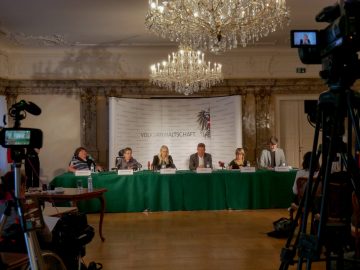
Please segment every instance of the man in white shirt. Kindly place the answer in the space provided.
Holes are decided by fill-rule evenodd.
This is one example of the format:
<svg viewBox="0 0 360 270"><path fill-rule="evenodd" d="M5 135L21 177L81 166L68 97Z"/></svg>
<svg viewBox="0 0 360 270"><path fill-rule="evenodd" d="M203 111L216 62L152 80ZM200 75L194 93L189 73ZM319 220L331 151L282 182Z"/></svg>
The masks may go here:
<svg viewBox="0 0 360 270"><path fill-rule="evenodd" d="M204 167L212 168L212 158L211 154L205 152L205 144L203 143L199 143L197 147L197 153L195 153L190 156L189 167L190 170L195 170L198 168L206 168Z"/></svg>

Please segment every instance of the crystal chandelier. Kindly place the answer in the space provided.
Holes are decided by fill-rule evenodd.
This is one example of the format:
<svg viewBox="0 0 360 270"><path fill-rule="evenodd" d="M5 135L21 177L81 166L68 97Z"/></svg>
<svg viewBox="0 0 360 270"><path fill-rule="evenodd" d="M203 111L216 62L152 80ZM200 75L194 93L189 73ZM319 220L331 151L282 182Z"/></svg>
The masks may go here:
<svg viewBox="0 0 360 270"><path fill-rule="evenodd" d="M152 65L151 68L150 81L155 85L186 95L188 95L210 87L222 81L222 65L215 63L212 66L210 62L206 63L204 59L204 53L198 51L196 52L185 46L181 46L177 52L173 52L172 55L168 55L168 60Z"/></svg>
<svg viewBox="0 0 360 270"><path fill-rule="evenodd" d="M167 1L149 0L150 7L146 17L145 24L148 29L159 36L187 45L193 48L208 49L213 52L223 52L237 47L238 43L245 47L249 42L257 41L260 37L267 36L270 32L274 32L280 26L289 21L289 11L286 6L285 0L171 0Z"/></svg>

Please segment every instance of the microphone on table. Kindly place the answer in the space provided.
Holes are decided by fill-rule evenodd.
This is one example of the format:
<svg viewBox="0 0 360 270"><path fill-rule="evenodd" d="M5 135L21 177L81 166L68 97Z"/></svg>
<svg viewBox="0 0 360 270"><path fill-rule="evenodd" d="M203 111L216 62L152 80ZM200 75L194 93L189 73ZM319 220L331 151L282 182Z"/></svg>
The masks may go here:
<svg viewBox="0 0 360 270"><path fill-rule="evenodd" d="M87 162L89 168L91 168L92 164L95 169L96 165L94 160L93 160L91 156L87 156L86 158L86 162Z"/></svg>
<svg viewBox="0 0 360 270"><path fill-rule="evenodd" d="M142 164L138 163L137 163L133 169L134 170L141 170L142 166Z"/></svg>

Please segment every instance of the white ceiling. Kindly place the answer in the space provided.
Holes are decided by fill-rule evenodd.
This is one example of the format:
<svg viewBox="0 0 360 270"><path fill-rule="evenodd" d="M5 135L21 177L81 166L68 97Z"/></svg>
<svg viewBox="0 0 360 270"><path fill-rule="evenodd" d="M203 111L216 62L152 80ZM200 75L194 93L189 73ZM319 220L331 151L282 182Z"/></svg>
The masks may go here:
<svg viewBox="0 0 360 270"><path fill-rule="evenodd" d="M19 47L23 48L48 46L63 47L73 46L77 47L98 46L116 47L121 46L163 46L173 44L169 41L150 34L144 26L144 21L148 6L148 0L64 0L60 1L50 0L0 0L0 47L7 48ZM315 23L315 16L322 8L334 4L336 0L287 0L291 19L290 25L260 40L254 45L261 47L289 47L289 29L323 29L327 24Z"/></svg>

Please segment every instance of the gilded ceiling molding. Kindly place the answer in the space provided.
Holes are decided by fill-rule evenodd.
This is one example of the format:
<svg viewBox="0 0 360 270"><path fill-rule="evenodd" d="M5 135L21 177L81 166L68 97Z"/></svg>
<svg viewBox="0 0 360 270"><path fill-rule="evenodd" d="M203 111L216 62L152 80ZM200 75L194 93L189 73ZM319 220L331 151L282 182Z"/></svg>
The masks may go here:
<svg viewBox="0 0 360 270"><path fill-rule="evenodd" d="M0 77L0 94L4 92L5 88L8 86L9 82L8 80Z"/></svg>
<svg viewBox="0 0 360 270"><path fill-rule="evenodd" d="M67 81L45 80L8 80L7 86L11 89L16 90L19 94L28 95L30 94L35 95L79 95L81 89L78 85L76 81Z"/></svg>
<svg viewBox="0 0 360 270"><path fill-rule="evenodd" d="M23 32L13 32L7 29L3 26L0 26L0 36L11 42L16 45L24 46L28 45L32 46L45 47L50 47L64 45L70 45L65 39L63 35L59 34L48 35L44 36L40 35L36 36L37 35L29 35Z"/></svg>
<svg viewBox="0 0 360 270"><path fill-rule="evenodd" d="M20 94L52 94L75 95L80 96L82 89L91 89L95 95L110 97L132 97L137 98L172 97L183 97L183 95L150 85L149 80L8 80L0 79L0 94L4 93L4 87L8 87L12 90L16 90ZM252 93L259 95L258 89L269 88L273 94L298 94L319 93L328 89L322 80L318 79L228 79L219 85L192 95L189 97L219 96L230 95L244 95Z"/></svg>

